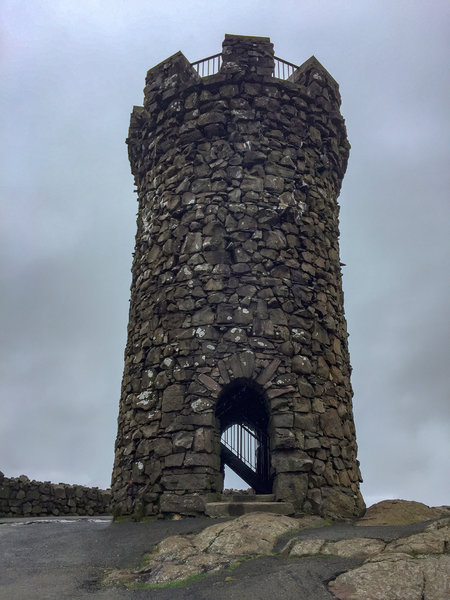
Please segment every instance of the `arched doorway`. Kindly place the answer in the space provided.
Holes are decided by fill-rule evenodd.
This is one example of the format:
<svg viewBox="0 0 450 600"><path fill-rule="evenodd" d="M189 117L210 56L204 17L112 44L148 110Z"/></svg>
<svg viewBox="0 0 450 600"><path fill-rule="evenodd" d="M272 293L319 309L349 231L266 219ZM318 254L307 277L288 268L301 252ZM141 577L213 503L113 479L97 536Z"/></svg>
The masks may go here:
<svg viewBox="0 0 450 600"><path fill-rule="evenodd" d="M226 464L258 494L271 493L272 489L272 483L270 475L270 455L268 429L269 422L266 398L262 387L252 380L244 378L239 378L224 386L217 403L216 413L219 423L221 439L221 457L222 471Z"/></svg>

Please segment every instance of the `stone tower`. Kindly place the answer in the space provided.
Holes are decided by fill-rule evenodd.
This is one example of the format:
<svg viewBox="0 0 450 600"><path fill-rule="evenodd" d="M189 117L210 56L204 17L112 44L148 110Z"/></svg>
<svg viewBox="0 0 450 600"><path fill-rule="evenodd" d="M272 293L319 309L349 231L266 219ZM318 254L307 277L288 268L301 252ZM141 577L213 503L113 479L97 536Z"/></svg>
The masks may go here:
<svg viewBox="0 0 450 600"><path fill-rule="evenodd" d="M205 502L217 498L223 487L223 464L228 464L259 492L275 494L275 499L293 502L297 511L339 516L358 515L363 509L352 406L352 394L338 244L338 196L349 152L337 83L313 56L299 67L275 57L269 38L225 35L222 54L191 64L180 51L147 73L144 106L133 109L127 146L139 200L129 323L112 484L113 506L116 514L204 513Z"/></svg>

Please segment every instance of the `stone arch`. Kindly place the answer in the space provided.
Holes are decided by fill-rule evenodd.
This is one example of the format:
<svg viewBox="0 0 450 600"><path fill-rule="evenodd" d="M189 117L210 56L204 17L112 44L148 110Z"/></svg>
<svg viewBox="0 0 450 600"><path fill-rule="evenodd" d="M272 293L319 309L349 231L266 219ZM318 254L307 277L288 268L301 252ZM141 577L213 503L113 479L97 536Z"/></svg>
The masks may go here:
<svg viewBox="0 0 450 600"><path fill-rule="evenodd" d="M221 438L221 470L227 465L258 493L271 493L272 489L270 458L269 424L270 416L267 396L262 386L252 379L245 377L239 377L224 385L217 400L216 411L217 424ZM231 431L231 436L225 435Z"/></svg>

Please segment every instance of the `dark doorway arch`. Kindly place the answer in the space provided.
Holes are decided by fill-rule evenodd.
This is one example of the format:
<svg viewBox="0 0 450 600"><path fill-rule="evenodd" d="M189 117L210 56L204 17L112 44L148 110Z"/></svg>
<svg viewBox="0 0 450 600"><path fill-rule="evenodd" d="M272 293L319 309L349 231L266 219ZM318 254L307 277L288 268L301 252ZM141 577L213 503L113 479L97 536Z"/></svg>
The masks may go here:
<svg viewBox="0 0 450 600"><path fill-rule="evenodd" d="M227 465L259 494L272 493L272 483L270 473L270 454L268 430L269 418L266 396L262 387L251 379L239 378L224 386L217 403L216 413L219 423L221 439L221 460L222 468Z"/></svg>

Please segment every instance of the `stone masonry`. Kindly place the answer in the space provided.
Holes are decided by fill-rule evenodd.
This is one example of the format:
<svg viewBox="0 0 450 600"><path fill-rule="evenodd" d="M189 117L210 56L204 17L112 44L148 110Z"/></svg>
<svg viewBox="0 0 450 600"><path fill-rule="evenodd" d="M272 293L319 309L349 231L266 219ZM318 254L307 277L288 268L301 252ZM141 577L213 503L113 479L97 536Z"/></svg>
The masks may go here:
<svg viewBox="0 0 450 600"><path fill-rule="evenodd" d="M220 448L221 425L215 410L225 394L245 412L245 399L226 390L251 388L267 417L267 433L270 440L271 486L277 500L293 501L297 511L344 517L360 514L365 507L359 489L360 475L352 407L352 394L338 242L338 198L349 152L337 83L313 56L285 79L274 77L274 51L268 38L225 35L221 67L216 74L201 77L180 51L148 72L143 107L133 108L127 145L139 201L128 334L112 483L112 502L115 515L176 513L194 515L203 513L205 502L215 499L224 487Z"/></svg>
<svg viewBox="0 0 450 600"><path fill-rule="evenodd" d="M49 482L32 481L25 475L15 478L6 478L0 471L0 517L27 517L73 515L99 515L109 513L110 497L110 491L78 485L73 485L62 483L57 484Z"/></svg>

